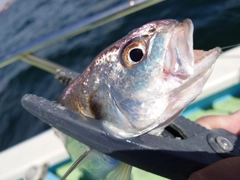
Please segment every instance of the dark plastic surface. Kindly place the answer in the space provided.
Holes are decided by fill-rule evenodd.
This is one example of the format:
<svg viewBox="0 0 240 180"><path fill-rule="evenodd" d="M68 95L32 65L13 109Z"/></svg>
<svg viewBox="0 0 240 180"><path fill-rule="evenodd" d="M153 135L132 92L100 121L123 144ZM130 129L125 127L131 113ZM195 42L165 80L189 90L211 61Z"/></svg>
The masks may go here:
<svg viewBox="0 0 240 180"><path fill-rule="evenodd" d="M23 107L35 116L48 124L74 138L94 149L120 160L137 167L156 174L173 179L187 179L191 173L226 157L239 156L239 137L226 131L221 129L213 131L208 130L182 117L178 117L169 127L178 133L183 139L175 138L154 136L149 134L145 134L131 139L117 139L108 135L103 129L100 121L82 116L46 99L32 95L25 95L22 99L22 103ZM221 147L216 143L213 149L206 138L210 134L213 136L218 136L220 135L226 138L235 145L234 151L230 153L222 153ZM172 134L169 131L168 134Z"/></svg>

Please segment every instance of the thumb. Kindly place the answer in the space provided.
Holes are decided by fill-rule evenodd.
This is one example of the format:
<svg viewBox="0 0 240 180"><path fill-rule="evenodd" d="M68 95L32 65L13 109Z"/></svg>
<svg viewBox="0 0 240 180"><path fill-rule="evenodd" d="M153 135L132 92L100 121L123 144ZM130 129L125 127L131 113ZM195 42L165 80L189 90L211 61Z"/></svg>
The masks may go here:
<svg viewBox="0 0 240 180"><path fill-rule="evenodd" d="M240 157L234 157L232 158L227 158L219 161L208 166L207 167L195 172L192 174L190 176L188 180L217 180L221 179L232 180L239 180L240 174L239 168L240 166Z"/></svg>
<svg viewBox="0 0 240 180"><path fill-rule="evenodd" d="M208 129L216 129L220 128L225 129L235 134L240 134L240 110L239 110L234 113L229 115L222 116L224 115L218 116L210 116L202 117L195 122L207 128Z"/></svg>

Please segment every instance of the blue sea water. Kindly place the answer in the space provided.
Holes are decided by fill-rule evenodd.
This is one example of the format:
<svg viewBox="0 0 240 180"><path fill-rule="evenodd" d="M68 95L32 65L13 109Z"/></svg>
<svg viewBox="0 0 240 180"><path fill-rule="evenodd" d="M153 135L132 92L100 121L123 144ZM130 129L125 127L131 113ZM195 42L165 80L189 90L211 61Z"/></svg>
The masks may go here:
<svg viewBox="0 0 240 180"><path fill-rule="evenodd" d="M48 48L35 53L37 56L51 60L74 70L78 72L82 72L95 56L108 46L125 35L130 31L150 21L161 19L173 19L182 20L186 18L192 19L195 27L194 39L195 49L208 49L218 46L222 47L239 43L240 39L240 1L236 0L197 0L193 1L187 0L168 0L133 14L109 23ZM56 32L61 29L93 15L97 14L124 2L121 0L105 0L101 1L95 0L40 0L36 1L30 0L16 0L7 11L0 13L0 56L17 49L50 33ZM55 101L62 91L64 86L55 81L53 75L21 62L17 62L0 69L0 151L12 146L41 132L50 127L33 116L23 109L20 102L23 95L29 93L44 97Z"/></svg>

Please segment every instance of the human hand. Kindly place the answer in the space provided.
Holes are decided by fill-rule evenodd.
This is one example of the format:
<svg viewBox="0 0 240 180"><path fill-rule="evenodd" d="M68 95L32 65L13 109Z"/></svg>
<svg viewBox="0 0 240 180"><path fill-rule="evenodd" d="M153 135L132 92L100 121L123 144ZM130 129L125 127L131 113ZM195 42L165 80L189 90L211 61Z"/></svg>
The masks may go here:
<svg viewBox="0 0 240 180"><path fill-rule="evenodd" d="M221 160L193 173L189 178L189 180L226 180L236 180L240 179L240 157L235 157L231 158L228 158ZM213 129L222 128L227 130L235 134L240 134L240 110L230 115L222 116L210 116L202 117L195 122L209 129Z"/></svg>
<svg viewBox="0 0 240 180"><path fill-rule="evenodd" d="M216 129L221 128L226 130L235 134L239 134L240 136L240 110L236 111L236 112L229 115L209 116L203 117L198 119L196 122L197 123L207 128L208 129Z"/></svg>

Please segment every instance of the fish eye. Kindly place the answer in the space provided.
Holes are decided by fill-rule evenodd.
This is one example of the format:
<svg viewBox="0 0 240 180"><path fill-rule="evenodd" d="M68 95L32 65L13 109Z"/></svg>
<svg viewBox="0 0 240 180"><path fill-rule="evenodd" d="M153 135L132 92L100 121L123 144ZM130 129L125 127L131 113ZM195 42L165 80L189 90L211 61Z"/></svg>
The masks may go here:
<svg viewBox="0 0 240 180"><path fill-rule="evenodd" d="M122 58L123 64L127 67L132 67L137 64L143 60L146 53L146 45L144 41L133 41L124 47L122 53Z"/></svg>
<svg viewBox="0 0 240 180"><path fill-rule="evenodd" d="M142 59L144 55L142 49L138 48L136 48L132 49L129 53L129 58L134 62L138 62Z"/></svg>

